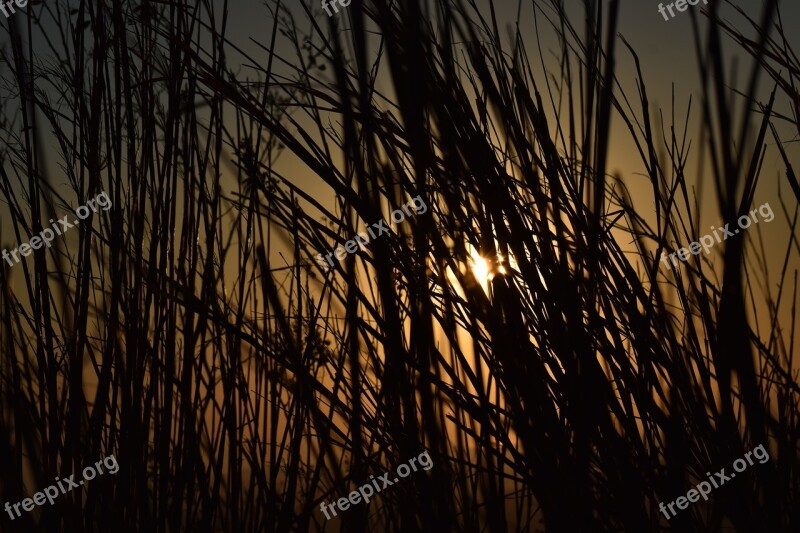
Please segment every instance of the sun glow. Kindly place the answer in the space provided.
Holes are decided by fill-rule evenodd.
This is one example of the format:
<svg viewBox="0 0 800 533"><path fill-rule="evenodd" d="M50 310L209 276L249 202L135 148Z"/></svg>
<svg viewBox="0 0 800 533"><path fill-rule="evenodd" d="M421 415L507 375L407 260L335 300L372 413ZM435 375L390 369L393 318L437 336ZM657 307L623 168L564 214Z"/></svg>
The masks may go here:
<svg viewBox="0 0 800 533"><path fill-rule="evenodd" d="M483 257L474 247L468 245L467 248L470 255L468 262L468 266L475 278L487 294L490 283L495 276L499 274L506 275L510 272L506 267L507 264L513 272L516 266L516 262L513 257L505 258L502 254L498 254L495 259Z"/></svg>
<svg viewBox="0 0 800 533"><path fill-rule="evenodd" d="M478 251L470 246L469 249L470 256L469 263L469 267L472 273L485 292L488 293L489 282L490 282L493 276L489 262L477 252Z"/></svg>
<svg viewBox="0 0 800 533"><path fill-rule="evenodd" d="M471 256L471 266L474 276L482 283L488 282L490 280L489 267L488 263L484 258L477 255Z"/></svg>

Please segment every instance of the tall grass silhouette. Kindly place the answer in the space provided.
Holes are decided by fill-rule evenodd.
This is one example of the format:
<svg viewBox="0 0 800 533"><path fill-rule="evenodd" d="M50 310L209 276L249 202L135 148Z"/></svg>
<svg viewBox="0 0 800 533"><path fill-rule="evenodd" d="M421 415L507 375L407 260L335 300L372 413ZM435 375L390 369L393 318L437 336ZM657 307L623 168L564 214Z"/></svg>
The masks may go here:
<svg viewBox="0 0 800 533"><path fill-rule="evenodd" d="M535 0L532 34L551 30L558 38L557 69L550 69L543 44L529 52L524 29L500 30L493 1L354 2L339 17L314 17L310 7L270 0L264 9L270 23L248 51L230 37L227 2L170 0L132 5L122 2L43 3L10 20L3 66L0 189L12 225L0 228L3 247L15 246L103 190L114 205L20 264L0 269L0 461L3 501L16 502L113 452L121 469L18 519L3 518L3 531L331 531L797 531L800 527L796 334L798 182L780 132L798 127L797 58L787 43L776 0L748 19L756 38L718 18L715 3L702 21L694 15L701 108L658 128L636 51L617 32L618 1L584 1L579 16L570 16L560 0ZM721 221L732 222L774 188L760 183L766 143L775 142L783 161L780 203L768 231L789 233L786 244L765 243L763 223L672 271L658 257L703 234L687 168L690 142L712 174ZM772 457L667 522L657 508L762 442ZM428 449L435 464L327 521L318 508ZM430 208L325 271L315 260L419 194ZM613 121L623 123L651 185L650 197L629 194L629 177L608 175ZM752 73L744 87L731 87L722 49L732 43L752 57ZM623 55L638 66L624 81L615 66ZM691 113L698 113L702 131L690 138ZM757 90L763 76L772 84L766 101ZM775 100L789 101L791 116L776 110ZM771 257L783 258L777 275L767 267ZM621 91L633 79L636 95Z"/></svg>

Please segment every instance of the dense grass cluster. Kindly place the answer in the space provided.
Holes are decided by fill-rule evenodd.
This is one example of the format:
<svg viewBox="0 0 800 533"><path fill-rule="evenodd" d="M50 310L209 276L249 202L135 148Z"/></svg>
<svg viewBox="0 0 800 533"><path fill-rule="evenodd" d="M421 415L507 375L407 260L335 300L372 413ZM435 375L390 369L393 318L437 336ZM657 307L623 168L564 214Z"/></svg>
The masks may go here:
<svg viewBox="0 0 800 533"><path fill-rule="evenodd" d="M270 22L252 47L230 36L227 0L85 1L31 5L31 17L10 18L0 77L0 196L7 205L0 246L24 242L55 218L105 190L114 204L12 270L0 264L0 485L2 501L17 501L113 452L121 470L1 528L52 531L308 531L723 531L795 531L800 530L798 385L795 354L800 187L780 135L800 136L799 64L784 38L777 2L769 0L746 31L716 19L717 2L702 23L694 14L700 108L663 127L654 116L642 72L617 73L617 57L639 63L635 50L617 34L618 1L585 0L577 17L558 0L533 0L534 23L501 32L490 0L479 9L469 0L355 1L341 17L314 16L309 7L269 0L260 15ZM689 171L690 160L712 173L720 220L731 222L780 189L771 230L789 240L764 239L759 225L673 271L657 259L701 233ZM761 443L773 460L753 468L667 523L657 508ZM434 465L327 522L317 508L425 451ZM429 208L326 270L313 259L318 252L332 250L419 194ZM628 194L633 176L608 176L608 156L623 140L611 135L611 120L623 124L651 187L646 198ZM723 47L751 54L752 70L745 87L730 87ZM780 183L760 183L768 143L782 156ZM558 36L555 68L544 46L527 50L541 30ZM484 261L490 280L475 274ZM637 95L621 92L634 79ZM690 134L695 114L702 129ZM767 266L781 257L777 274Z"/></svg>

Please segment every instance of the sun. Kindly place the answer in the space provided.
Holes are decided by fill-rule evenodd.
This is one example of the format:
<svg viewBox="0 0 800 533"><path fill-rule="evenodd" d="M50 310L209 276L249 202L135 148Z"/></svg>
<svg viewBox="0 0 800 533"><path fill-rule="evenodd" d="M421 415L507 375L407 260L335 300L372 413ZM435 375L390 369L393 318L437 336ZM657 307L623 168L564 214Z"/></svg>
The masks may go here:
<svg viewBox="0 0 800 533"><path fill-rule="evenodd" d="M490 280L489 267L487 262L484 258L477 255L473 255L470 260L473 274L486 292Z"/></svg>
<svg viewBox="0 0 800 533"><path fill-rule="evenodd" d="M485 258L481 256L475 248L469 246L469 250L470 256L469 261L469 266L475 278L480 284L484 291L488 294L489 283L494 276L489 263Z"/></svg>
<svg viewBox="0 0 800 533"><path fill-rule="evenodd" d="M508 272L505 266L507 263L502 254L498 254L494 259L485 257L479 253L477 249L468 244L467 247L470 256L468 260L468 265L475 278L480 284L484 291L488 294L490 283L495 276L499 274L507 274ZM513 271L516 262L513 257L509 257L509 263Z"/></svg>

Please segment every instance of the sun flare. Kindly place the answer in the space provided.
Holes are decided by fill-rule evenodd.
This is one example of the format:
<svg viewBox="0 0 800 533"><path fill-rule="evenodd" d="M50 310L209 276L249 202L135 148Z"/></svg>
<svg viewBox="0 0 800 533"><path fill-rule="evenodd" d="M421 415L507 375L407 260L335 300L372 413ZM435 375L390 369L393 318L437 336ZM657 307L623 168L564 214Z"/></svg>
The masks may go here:
<svg viewBox="0 0 800 533"><path fill-rule="evenodd" d="M474 248L470 248L470 267L474 276L486 293L488 290L489 283L493 277L490 271L490 267L488 261L483 257Z"/></svg>

